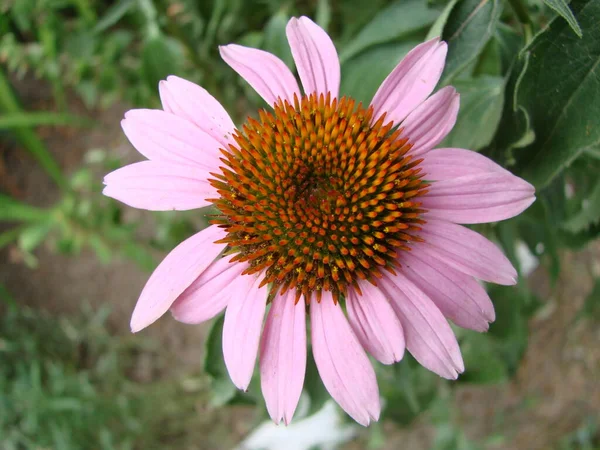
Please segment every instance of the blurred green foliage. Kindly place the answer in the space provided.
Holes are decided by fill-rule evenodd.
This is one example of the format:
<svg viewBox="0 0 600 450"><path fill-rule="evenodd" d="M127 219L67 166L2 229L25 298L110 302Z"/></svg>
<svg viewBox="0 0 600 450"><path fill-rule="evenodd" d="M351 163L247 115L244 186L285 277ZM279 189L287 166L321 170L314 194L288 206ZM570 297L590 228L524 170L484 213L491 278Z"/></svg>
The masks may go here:
<svg viewBox="0 0 600 450"><path fill-rule="evenodd" d="M290 16L309 15L328 31L336 43L342 66L341 93L367 103L398 61L416 44L437 35L448 42L450 48L441 84L453 84L461 94L461 109L456 126L441 145L478 150L536 185L538 201L521 216L498 224L475 227L499 244L522 273L516 247L523 244L546 266L554 282L560 274L560 251L564 248L580 249L600 234L600 73L597 69L600 58L600 0L449 0L304 0L4 0L0 5L0 138L11 140L30 153L62 192L55 205L36 206L0 193L1 248L16 244L28 265L36 266L35 250L42 244L75 256L89 246L105 264L115 255L127 256L149 271L156 265L152 250L166 250L205 225L207 210L197 214L153 214L150 233L139 231L147 216L124 220L122 206L101 195L100 175L122 165L103 150L90 149L78 170L67 177L35 131L38 125L88 126L90 121L70 114L70 104L80 99L91 114L116 102L145 107L159 106L157 82L173 73L202 85L225 105L237 124L264 102L219 58L218 45L234 42L266 49L293 65L284 30ZM28 310L11 308L2 318L0 378L1 400L0 429L9 437L5 448L31 448L32 444L57 448L83 448L80 443L95 439L98 448L129 448L144 437L145 420L159 420L149 412L143 389L131 382L116 355L121 351L102 328L102 317L83 324L53 323L53 319ZM540 303L523 280L517 287L489 287L498 317L487 335L457 330L468 371L455 383L447 383L420 367L408 354L400 365L378 367L378 375L385 402L385 416L405 426L428 409L439 420L435 449L477 448L449 423L447 399L459 383L495 384L511 379L527 346L527 322ZM221 356L222 318L216 320L206 342L205 372L211 379L211 404L219 406L240 402L261 405L257 386L252 385L248 394L240 394L229 381ZM47 111L26 111L10 82L31 75L49 84L55 104ZM310 360L305 390L315 410L328 398ZM589 425L561 442L562 448L593 448L595 428ZM598 284L581 314L597 315Z"/></svg>
<svg viewBox="0 0 600 450"><path fill-rule="evenodd" d="M2 450L41 449L73 450L90 449L115 450L140 449L157 449L169 447L184 448L200 440L206 448L227 447L226 429L218 424L218 416L195 415L196 408L209 408L207 401L209 385L204 376L187 375L154 377L149 383L147 374L139 374L136 361L143 353L152 358L153 365L147 365L146 370L161 371L168 364L151 341L112 336L105 323L110 311L108 305L95 311L85 304L75 317L54 317L46 313L18 305L4 287L0 285L0 383L0 441Z"/></svg>

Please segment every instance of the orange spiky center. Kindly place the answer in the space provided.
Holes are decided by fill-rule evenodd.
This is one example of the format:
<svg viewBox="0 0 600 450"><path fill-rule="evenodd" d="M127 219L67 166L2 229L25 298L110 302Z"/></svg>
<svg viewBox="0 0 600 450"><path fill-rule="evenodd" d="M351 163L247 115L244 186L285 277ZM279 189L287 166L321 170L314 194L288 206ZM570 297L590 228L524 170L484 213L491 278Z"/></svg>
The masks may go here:
<svg viewBox="0 0 600 450"><path fill-rule="evenodd" d="M423 160L415 160L407 153L411 146L391 122L385 123L385 115L372 124L373 107L365 108L350 98L330 99L330 95L313 95L294 100L294 106L287 101L276 103L273 112L259 110L259 121L251 118L233 136L236 144L223 151L221 173L214 173L211 182L221 197L211 200L220 212L211 222L226 229L227 235L221 242L227 244L230 253L237 253L231 261L248 262L245 274L263 273L263 285L271 283L271 294L296 289L296 303L303 294L308 304L313 293L320 302L322 290L331 291L335 302L351 288L360 293L358 280L368 280L374 284L383 268L393 273L398 251L409 250L408 243L419 239L417 233L424 222L418 197L428 191L418 164Z"/></svg>

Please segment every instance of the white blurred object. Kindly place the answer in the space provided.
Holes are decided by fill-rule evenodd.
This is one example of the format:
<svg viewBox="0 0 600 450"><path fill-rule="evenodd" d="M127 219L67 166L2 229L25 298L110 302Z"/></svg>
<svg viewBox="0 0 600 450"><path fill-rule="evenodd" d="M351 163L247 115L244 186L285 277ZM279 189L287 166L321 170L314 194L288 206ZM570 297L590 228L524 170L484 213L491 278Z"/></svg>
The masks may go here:
<svg viewBox="0 0 600 450"><path fill-rule="evenodd" d="M519 241L516 246L516 256L519 262L519 264L523 277L528 277L539 265L539 260L529 249L527 245L523 242ZM540 253L542 253L544 249L542 247Z"/></svg>
<svg viewBox="0 0 600 450"><path fill-rule="evenodd" d="M290 425L276 425L268 420L258 427L238 446L236 450L306 450L316 447L326 450L334 450L338 445L351 439L356 435L357 427L343 422L341 413L332 400L326 402L320 410L311 416L299 420L295 418ZM297 413L305 413L308 408L308 402L303 395Z"/></svg>

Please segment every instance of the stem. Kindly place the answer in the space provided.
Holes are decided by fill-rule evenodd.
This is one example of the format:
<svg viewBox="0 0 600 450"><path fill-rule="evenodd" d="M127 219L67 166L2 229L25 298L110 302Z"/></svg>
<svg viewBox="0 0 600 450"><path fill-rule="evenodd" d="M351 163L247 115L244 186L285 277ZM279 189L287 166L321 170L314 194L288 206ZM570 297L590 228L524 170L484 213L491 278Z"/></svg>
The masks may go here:
<svg viewBox="0 0 600 450"><path fill-rule="evenodd" d="M509 0L509 3L514 11L517 18L522 26L526 45L530 43L533 35L532 32L533 23L529 15L529 12L525 3L521 0Z"/></svg>

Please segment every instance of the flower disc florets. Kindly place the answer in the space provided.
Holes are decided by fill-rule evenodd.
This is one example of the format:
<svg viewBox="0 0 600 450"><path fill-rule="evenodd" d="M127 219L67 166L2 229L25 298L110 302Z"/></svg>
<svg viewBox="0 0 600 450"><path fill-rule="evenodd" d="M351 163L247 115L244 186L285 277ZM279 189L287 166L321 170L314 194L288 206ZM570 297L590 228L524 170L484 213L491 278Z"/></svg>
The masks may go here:
<svg viewBox="0 0 600 450"><path fill-rule="evenodd" d="M228 244L230 253L237 253L233 260L248 262L247 274L265 272L263 284L272 283L272 293L296 289L296 302L303 294L308 303L313 292L319 301L323 290L331 291L335 300L346 293L349 287L359 291L357 280L381 277L381 269L393 270L398 250L406 250L408 242L419 239L416 233L422 224L420 204L415 199L426 192L427 184L423 182L418 160L407 154L411 147L391 122L385 124L385 115L372 124L373 107L365 108L350 98L332 99L312 94L299 100L296 96L293 105L286 101L275 105L273 113L261 110L259 120L251 119L233 136L238 146L231 145L223 153L221 172L211 182L221 197L212 201L221 213L212 221L228 230L228 236L220 242Z"/></svg>

